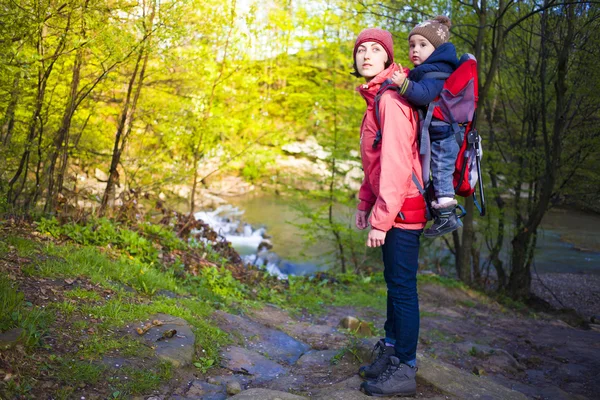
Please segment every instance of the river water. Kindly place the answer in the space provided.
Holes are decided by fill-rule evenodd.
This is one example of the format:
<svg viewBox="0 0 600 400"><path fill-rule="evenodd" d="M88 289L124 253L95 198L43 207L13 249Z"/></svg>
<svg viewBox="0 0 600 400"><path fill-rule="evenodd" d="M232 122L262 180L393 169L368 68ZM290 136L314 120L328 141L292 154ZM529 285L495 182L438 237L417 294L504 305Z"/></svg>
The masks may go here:
<svg viewBox="0 0 600 400"><path fill-rule="evenodd" d="M535 267L538 273L557 272L600 274L600 216L571 210L553 209L547 213L538 232L538 244L535 255ZM293 208L291 199L279 196L250 194L245 196L229 198L229 202L244 212L242 220L256 227L264 227L273 245L272 251L284 259L313 266L323 270L331 259L323 255L331 250L329 243L319 243L306 248L302 230L290 222L301 222L297 211ZM337 210L338 218L346 219L349 225L353 223L352 210ZM506 243L501 257L508 262L510 252L510 243ZM445 248L439 239L437 252L443 252L439 258L444 259ZM452 262L451 257L445 257L447 263ZM482 260L485 255L485 248L482 252Z"/></svg>

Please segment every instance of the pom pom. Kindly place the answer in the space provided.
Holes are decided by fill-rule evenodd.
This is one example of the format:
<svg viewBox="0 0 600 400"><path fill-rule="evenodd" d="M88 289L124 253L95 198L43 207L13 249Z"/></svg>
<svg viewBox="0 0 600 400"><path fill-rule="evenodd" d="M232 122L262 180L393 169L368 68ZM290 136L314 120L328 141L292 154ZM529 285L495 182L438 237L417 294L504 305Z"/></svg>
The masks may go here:
<svg viewBox="0 0 600 400"><path fill-rule="evenodd" d="M451 26L451 20L446 16L436 16L434 19L434 21L436 21L440 23L441 24L446 25L449 29Z"/></svg>

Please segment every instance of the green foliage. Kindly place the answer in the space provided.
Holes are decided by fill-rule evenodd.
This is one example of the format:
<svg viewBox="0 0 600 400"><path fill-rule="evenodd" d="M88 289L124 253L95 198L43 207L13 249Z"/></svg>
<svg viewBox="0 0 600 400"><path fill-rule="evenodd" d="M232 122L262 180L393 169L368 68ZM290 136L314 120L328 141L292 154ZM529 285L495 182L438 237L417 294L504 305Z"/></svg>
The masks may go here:
<svg viewBox="0 0 600 400"><path fill-rule="evenodd" d="M246 291L246 287L233 277L230 271L223 268L209 267L201 270L201 284L215 294L225 299L234 300L240 300L244 298L244 294Z"/></svg>
<svg viewBox="0 0 600 400"><path fill-rule="evenodd" d="M59 224L55 217L48 219L43 217L38 224L38 228L40 232L45 233L57 238L63 235L68 237L76 243L84 245L104 246L109 245L115 246L128 253L131 257L136 257L146 262L151 263L157 260L158 251L149 240L142 236L137 232L119 226L107 218L90 219L86 224L82 224L73 222L62 225ZM161 238L165 238L172 247L174 239L173 236L166 234L162 228L148 228L147 224L143 226L153 234Z"/></svg>
<svg viewBox="0 0 600 400"><path fill-rule="evenodd" d="M143 293L152 294L161 289L178 291L178 283L171 270L163 272L136 259L123 256L116 260L112 260L107 256L94 247L57 246L50 244L45 250L54 257L35 265L29 265L23 268L24 272L32 275L74 277L81 275L88 276L94 282L109 285L113 282L121 282L134 288Z"/></svg>
<svg viewBox="0 0 600 400"><path fill-rule="evenodd" d="M101 299L100 295L97 292L80 288L76 288L69 291L65 292L65 296L72 299L87 300L96 301L100 301Z"/></svg>
<svg viewBox="0 0 600 400"><path fill-rule="evenodd" d="M10 246L14 247L20 257L29 257L36 253L38 249L38 244L35 242L29 239L13 235L9 235L1 240L0 243L5 243L7 247Z"/></svg>
<svg viewBox="0 0 600 400"><path fill-rule="evenodd" d="M293 277L289 276L289 288L287 293L286 306L296 310L305 310L310 313L316 315L322 314L325 310L324 305L332 303L334 299L330 287L326 286L327 282L323 281L319 282L310 280L303 277Z"/></svg>
<svg viewBox="0 0 600 400"><path fill-rule="evenodd" d="M0 332L15 328L23 328L22 340L27 347L32 347L38 345L50 326L54 319L51 313L47 311L33 306L29 303L24 302L24 295L16 290L13 283L3 276L0 276Z"/></svg>
<svg viewBox="0 0 600 400"><path fill-rule="evenodd" d="M132 395L138 395L148 393L157 388L165 381L169 380L172 376L172 364L166 362L162 362L156 367L151 369L147 369L128 367L124 367L108 378L108 382L113 391L113 398L127 398Z"/></svg>
<svg viewBox="0 0 600 400"><path fill-rule="evenodd" d="M59 379L69 385L90 384L98 383L102 378L106 368L102 365L88 361L64 360L63 359L57 372L57 375Z"/></svg>
<svg viewBox="0 0 600 400"><path fill-rule="evenodd" d="M208 370L214 366L214 364L215 360L211 358L207 357L200 357L197 362L194 362L194 366L199 369L202 373L202 374L206 374Z"/></svg>
<svg viewBox="0 0 600 400"><path fill-rule="evenodd" d="M468 288L464 283L458 280L451 278L438 275L430 274L432 275L426 274L428 275L418 275L418 284L432 283L440 285L445 287L452 288L458 288L467 290Z"/></svg>
<svg viewBox="0 0 600 400"><path fill-rule="evenodd" d="M143 223L139 225L144 235L154 242L159 242L165 250L185 250L187 247L192 245L192 243L187 243L180 239L173 230L162 225L149 223Z"/></svg>
<svg viewBox="0 0 600 400"><path fill-rule="evenodd" d="M96 360L101 359L105 355L117 351L121 357L151 357L153 353L150 349L132 338L126 336L122 337L116 337L112 334L106 335L93 335L87 340L83 342L82 347L77 353L78 356L88 360Z"/></svg>
<svg viewBox="0 0 600 400"><path fill-rule="evenodd" d="M16 291L13 287L13 283L3 276L0 276L0 331L5 331L15 326L13 321L17 318L16 313L21 309L24 297L23 293Z"/></svg>

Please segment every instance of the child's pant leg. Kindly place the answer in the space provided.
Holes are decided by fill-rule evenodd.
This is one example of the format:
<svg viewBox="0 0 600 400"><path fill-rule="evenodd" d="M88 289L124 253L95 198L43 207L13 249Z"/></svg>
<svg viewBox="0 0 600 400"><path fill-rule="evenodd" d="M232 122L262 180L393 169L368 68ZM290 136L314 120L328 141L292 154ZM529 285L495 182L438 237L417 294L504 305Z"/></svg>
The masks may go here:
<svg viewBox="0 0 600 400"><path fill-rule="evenodd" d="M431 146L431 167L433 184L436 198L445 197L454 197L455 193L453 183L453 174L455 170L455 164L459 149L455 136L452 135L444 139L432 141Z"/></svg>

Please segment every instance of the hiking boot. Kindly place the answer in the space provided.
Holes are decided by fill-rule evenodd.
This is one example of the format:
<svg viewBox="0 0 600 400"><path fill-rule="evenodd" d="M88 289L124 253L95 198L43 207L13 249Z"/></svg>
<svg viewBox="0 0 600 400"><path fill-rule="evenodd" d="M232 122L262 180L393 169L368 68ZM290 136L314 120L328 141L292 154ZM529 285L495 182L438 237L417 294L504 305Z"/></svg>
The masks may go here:
<svg viewBox="0 0 600 400"><path fill-rule="evenodd" d="M416 393L416 373L417 369L400 362L401 361L397 357L393 356L389 357L389 363L388 368L375 380L361 383L361 391L370 396L380 397L395 396L414 396Z"/></svg>
<svg viewBox="0 0 600 400"><path fill-rule="evenodd" d="M434 218L434 224L424 231L424 236L429 238L436 237L452 232L462 226L462 222L456 214L457 203L456 199L440 205L435 202L432 205L432 211Z"/></svg>
<svg viewBox="0 0 600 400"><path fill-rule="evenodd" d="M380 339L375 345L373 349L372 354L377 352L377 355L375 359L370 365L366 366L362 366L359 370L359 374L362 378L367 379L374 379L381 375L384 371L385 372L388 366L390 357L395 355L395 351L393 346L386 346L384 339Z"/></svg>

